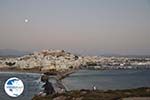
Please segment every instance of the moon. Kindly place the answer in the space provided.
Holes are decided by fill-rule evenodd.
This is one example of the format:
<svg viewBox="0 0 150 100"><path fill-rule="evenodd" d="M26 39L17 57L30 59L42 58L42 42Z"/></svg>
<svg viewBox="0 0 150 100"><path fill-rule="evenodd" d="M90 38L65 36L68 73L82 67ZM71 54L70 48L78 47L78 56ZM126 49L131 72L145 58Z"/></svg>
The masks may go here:
<svg viewBox="0 0 150 100"><path fill-rule="evenodd" d="M25 24L26 23L30 21L27 19L24 20Z"/></svg>

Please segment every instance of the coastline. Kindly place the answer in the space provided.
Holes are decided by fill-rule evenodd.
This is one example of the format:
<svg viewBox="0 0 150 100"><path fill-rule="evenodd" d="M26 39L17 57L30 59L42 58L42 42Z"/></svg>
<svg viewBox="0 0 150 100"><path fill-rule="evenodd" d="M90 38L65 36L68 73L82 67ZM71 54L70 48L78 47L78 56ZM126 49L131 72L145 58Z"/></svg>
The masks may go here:
<svg viewBox="0 0 150 100"><path fill-rule="evenodd" d="M127 89L119 90L109 90L105 91L101 90L76 90L65 92L67 93L56 94L45 96L35 96L31 99L34 100L134 100L131 98L141 98L137 100L146 100L144 99L145 97L146 99L147 100L150 100L150 87L142 87L140 88Z"/></svg>
<svg viewBox="0 0 150 100"><path fill-rule="evenodd" d="M49 76L55 76L55 79L60 81L65 78L69 76L71 74L75 72L77 70L68 70L62 71L64 70L60 71L52 70L46 71L42 71L36 68L30 69L22 69L14 68L6 67L2 67L4 68L0 68L0 72L10 72L25 73L35 73L43 75L41 74Z"/></svg>
<svg viewBox="0 0 150 100"><path fill-rule="evenodd" d="M40 97L42 96L37 96L33 97L33 100L56 100L54 99L57 98L62 98L60 99L56 99L57 100L66 100L68 99L62 99L63 98L70 98L65 95L70 95L68 96L73 97L70 99L68 100L76 100L76 99L72 99L72 98L77 98L77 100L81 100L84 98L83 96L84 94L86 99L87 98L88 98L90 94L91 98L94 98L93 100L115 100L111 98L115 98L114 97L116 98L116 94L117 94L121 97L121 99L114 99L116 100L127 100L129 99L125 97L133 97L137 96L142 97L148 96L148 99L150 99L150 95L148 95L147 96L147 92L145 92L146 90L150 94L149 91L150 93L150 87L146 87L144 88L129 89L113 90L106 90L108 91L100 90L76 90L66 91L62 93L57 92L56 94L48 96ZM64 85L62 84L61 80L65 78L69 75L76 72L78 70L66 70L68 71L64 71L58 72L57 70L57 75L54 76L54 77L60 86L63 86L60 88L64 88L62 89L66 90ZM0 72L11 72L28 73L38 73L42 75L43 74L45 74L41 71L37 70L27 70L11 69L7 68L9 69L4 68L6 69L0 69ZM105 99L96 99L102 97L102 93L104 95ZM45 73L50 76L52 74L50 73ZM46 98L53 98L51 99L44 99ZM134 93L129 93L133 91L134 91ZM95 94L97 96L95 99ZM135 92L135 90L138 91L138 92ZM125 94L127 93L128 95ZM125 99L122 99L123 98L125 98ZM136 93L136 95L134 94ZM141 94L142 92L142 96ZM80 98L82 99L79 99Z"/></svg>

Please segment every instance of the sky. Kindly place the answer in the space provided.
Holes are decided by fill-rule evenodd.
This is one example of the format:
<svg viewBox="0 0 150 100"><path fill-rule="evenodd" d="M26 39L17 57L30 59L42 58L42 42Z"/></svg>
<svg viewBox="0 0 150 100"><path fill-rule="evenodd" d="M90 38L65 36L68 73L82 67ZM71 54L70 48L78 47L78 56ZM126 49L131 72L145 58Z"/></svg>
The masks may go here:
<svg viewBox="0 0 150 100"><path fill-rule="evenodd" d="M27 51L32 51L46 49L64 49L64 50L79 54L94 55L109 54L132 55L150 55L150 0L0 0L0 49L13 49Z"/></svg>

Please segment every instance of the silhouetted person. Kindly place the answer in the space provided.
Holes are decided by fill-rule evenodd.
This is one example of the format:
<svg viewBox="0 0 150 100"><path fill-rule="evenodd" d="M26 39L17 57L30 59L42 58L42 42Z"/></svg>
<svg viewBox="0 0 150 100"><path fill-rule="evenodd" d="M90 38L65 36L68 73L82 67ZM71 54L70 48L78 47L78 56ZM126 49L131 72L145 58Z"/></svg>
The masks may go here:
<svg viewBox="0 0 150 100"><path fill-rule="evenodd" d="M45 83L42 87L44 88L44 91L43 92L47 94L45 95L49 95L54 93L55 91L53 87L51 82L48 81L48 76L45 76L45 75L41 77L41 81Z"/></svg>

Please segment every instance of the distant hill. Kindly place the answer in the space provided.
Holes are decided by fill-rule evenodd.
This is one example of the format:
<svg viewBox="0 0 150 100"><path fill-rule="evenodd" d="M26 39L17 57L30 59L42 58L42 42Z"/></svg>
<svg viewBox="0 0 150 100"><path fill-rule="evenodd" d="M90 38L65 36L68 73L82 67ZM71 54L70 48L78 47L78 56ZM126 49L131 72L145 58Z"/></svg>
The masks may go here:
<svg viewBox="0 0 150 100"><path fill-rule="evenodd" d="M13 49L0 49L0 56L5 57L13 57L22 56L28 54L29 54L29 52L21 51Z"/></svg>

